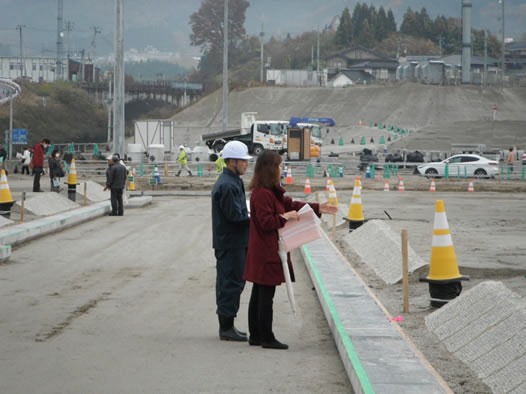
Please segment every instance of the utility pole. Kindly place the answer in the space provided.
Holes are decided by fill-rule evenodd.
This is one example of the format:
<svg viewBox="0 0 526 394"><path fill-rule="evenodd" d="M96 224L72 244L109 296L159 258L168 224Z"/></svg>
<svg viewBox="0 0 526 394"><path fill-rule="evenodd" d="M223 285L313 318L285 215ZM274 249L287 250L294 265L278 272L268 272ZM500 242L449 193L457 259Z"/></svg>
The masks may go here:
<svg viewBox="0 0 526 394"><path fill-rule="evenodd" d="M318 83L319 87L321 85L320 66L320 39L319 26L317 26L317 75Z"/></svg>
<svg viewBox="0 0 526 394"><path fill-rule="evenodd" d="M93 32L93 36L91 44L91 56L93 69L92 78L92 82L95 83L96 75L95 63L96 51L96 35L100 33L101 33L101 29L96 26L92 26Z"/></svg>
<svg viewBox="0 0 526 394"><path fill-rule="evenodd" d="M63 38L64 34L63 23L63 0L57 0L57 43L56 65L55 76L55 80L62 80L63 78Z"/></svg>
<svg viewBox="0 0 526 394"><path fill-rule="evenodd" d="M22 32L25 25L17 25L16 28L19 32L20 55L20 77L22 77L26 75L25 64L23 50L23 32Z"/></svg>
<svg viewBox="0 0 526 394"><path fill-rule="evenodd" d="M123 31L123 0L115 0L116 11L115 16L115 33L114 50L115 54L114 71L114 87L113 108L114 112L113 121L113 148L114 152L122 156L124 155L124 148L125 126L124 120L125 116L124 94L125 90L124 69L124 54Z"/></svg>
<svg viewBox="0 0 526 394"><path fill-rule="evenodd" d="M12 146L13 126L13 108L14 92L11 96L10 101L10 107L9 128L9 132L8 139L9 143L8 148L8 159L12 159Z"/></svg>
<svg viewBox="0 0 526 394"><path fill-rule="evenodd" d="M70 21L66 21L65 25L66 43L66 57L69 64L69 60L71 56L70 51L70 34L74 27L74 23Z"/></svg>
<svg viewBox="0 0 526 394"><path fill-rule="evenodd" d="M471 0L462 0L462 54L461 58L462 68L462 83L467 84L471 84L471 66L472 44L471 34L472 26L471 21L472 5Z"/></svg>
<svg viewBox="0 0 526 394"><path fill-rule="evenodd" d="M261 25L260 40L260 46L261 44L260 53L260 82L263 83L264 81L264 35L264 31L263 24Z"/></svg>
<svg viewBox="0 0 526 394"><path fill-rule="evenodd" d="M501 40L502 38L501 47L502 45L501 54L501 88L505 87L504 86L505 63L505 13L504 0L499 0L499 4L501 4L502 8L502 12L501 17L502 21L502 25L501 29L502 31Z"/></svg>
<svg viewBox="0 0 526 394"><path fill-rule="evenodd" d="M108 87L108 95L106 100L108 112L108 123L107 138L107 142L108 146L111 140L111 135L112 113L113 109L112 105L113 101L112 96L112 81L113 77L111 74L108 81L109 86Z"/></svg>
<svg viewBox="0 0 526 394"><path fill-rule="evenodd" d="M485 88L487 84L487 44L488 34L486 29L484 29L484 78L483 87Z"/></svg>
<svg viewBox="0 0 526 394"><path fill-rule="evenodd" d="M439 52L441 58L442 56L442 36L440 33L439 38Z"/></svg>
<svg viewBox="0 0 526 394"><path fill-rule="evenodd" d="M228 0L224 0L224 23L223 28L224 32L223 49L223 131L226 131L228 127L228 63Z"/></svg>

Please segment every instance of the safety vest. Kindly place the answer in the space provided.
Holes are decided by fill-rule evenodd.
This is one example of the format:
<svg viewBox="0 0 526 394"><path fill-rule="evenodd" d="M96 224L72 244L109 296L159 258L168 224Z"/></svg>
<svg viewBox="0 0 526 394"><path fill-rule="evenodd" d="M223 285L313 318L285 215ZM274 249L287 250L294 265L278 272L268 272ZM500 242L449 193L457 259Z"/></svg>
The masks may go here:
<svg viewBox="0 0 526 394"><path fill-rule="evenodd" d="M183 165L187 164L186 153L184 150L181 150L180 153L180 155L177 161L182 165Z"/></svg>
<svg viewBox="0 0 526 394"><path fill-rule="evenodd" d="M223 158L221 157L220 157L215 161L217 168L217 175L216 180L219 176L223 171L223 168L226 167L226 164Z"/></svg>

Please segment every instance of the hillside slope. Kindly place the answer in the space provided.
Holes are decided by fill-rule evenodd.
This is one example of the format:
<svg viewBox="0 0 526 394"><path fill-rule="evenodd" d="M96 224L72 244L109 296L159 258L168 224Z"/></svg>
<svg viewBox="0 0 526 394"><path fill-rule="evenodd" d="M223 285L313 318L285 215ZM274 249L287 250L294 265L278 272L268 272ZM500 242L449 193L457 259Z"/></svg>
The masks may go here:
<svg viewBox="0 0 526 394"><path fill-rule="evenodd" d="M394 86L356 86L338 89L330 88L292 88L262 87L252 88L231 92L229 99L229 127L239 127L241 113L247 111L258 112L258 119L278 119L287 120L292 116L321 116L334 118L337 125L335 131L347 137L346 130L356 135L356 127L360 120L367 124L371 121L394 125L419 131L424 133L428 130L457 133L482 127L488 128L493 115L493 104L497 104L499 109L497 117L499 121L514 121L518 134L523 134L526 123L526 88L511 88L502 90L493 88L484 90L474 87L446 86L432 86L408 83ZM221 130L222 121L222 97L220 89L172 117L182 133L175 138L188 141L189 133L193 137L209 131ZM494 123L489 129L495 129Z"/></svg>

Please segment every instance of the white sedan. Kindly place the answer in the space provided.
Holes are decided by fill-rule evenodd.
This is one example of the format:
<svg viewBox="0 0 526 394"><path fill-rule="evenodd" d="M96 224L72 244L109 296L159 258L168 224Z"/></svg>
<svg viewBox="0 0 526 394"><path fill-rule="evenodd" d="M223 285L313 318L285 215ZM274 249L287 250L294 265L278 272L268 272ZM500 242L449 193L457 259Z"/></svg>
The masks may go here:
<svg viewBox="0 0 526 394"><path fill-rule="evenodd" d="M490 160L480 156L472 154L459 154L451 157L440 162L436 162L426 163L418 166L417 169L420 174L429 177L444 177L447 169L449 177L455 177L459 176L464 177L494 177L498 175L498 161Z"/></svg>

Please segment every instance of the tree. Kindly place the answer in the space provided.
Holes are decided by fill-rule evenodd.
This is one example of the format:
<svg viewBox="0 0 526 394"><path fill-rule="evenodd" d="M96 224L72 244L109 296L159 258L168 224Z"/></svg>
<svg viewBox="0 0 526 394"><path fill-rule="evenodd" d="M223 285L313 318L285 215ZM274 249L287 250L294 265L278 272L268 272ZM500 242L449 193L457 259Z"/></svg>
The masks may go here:
<svg viewBox="0 0 526 394"><path fill-rule="evenodd" d="M393 33L397 31L397 26L394 15L391 9L389 9L387 16L387 33Z"/></svg>
<svg viewBox="0 0 526 394"><path fill-rule="evenodd" d="M388 22L386 14L384 9L383 6L380 6L377 17L376 31L375 38L377 41L381 41L385 39L387 37L388 33L388 28L387 24Z"/></svg>
<svg viewBox="0 0 526 394"><path fill-rule="evenodd" d="M410 7L409 7L405 15L402 23L400 27L400 32L404 34L411 35L418 35L418 27L416 14L414 13Z"/></svg>
<svg viewBox="0 0 526 394"><path fill-rule="evenodd" d="M345 8L342 14L340 19L340 23L336 32L335 41L336 41L336 45L342 48L349 47L353 39L353 28L350 13L348 8Z"/></svg>
<svg viewBox="0 0 526 394"><path fill-rule="evenodd" d="M369 48L373 47L374 41L374 32L370 26L368 20L364 19L361 26L360 31L360 33L358 37L358 43L363 46Z"/></svg>
<svg viewBox="0 0 526 394"><path fill-rule="evenodd" d="M202 4L198 11L192 14L190 18L190 23L192 26L192 32L190 36L191 45L201 47L202 51L213 48L223 48L223 42L224 6L224 0L203 0ZM229 41L229 45L234 42L243 38L246 34L244 26L246 17L245 14L250 2L246 0L229 0L228 21Z"/></svg>

